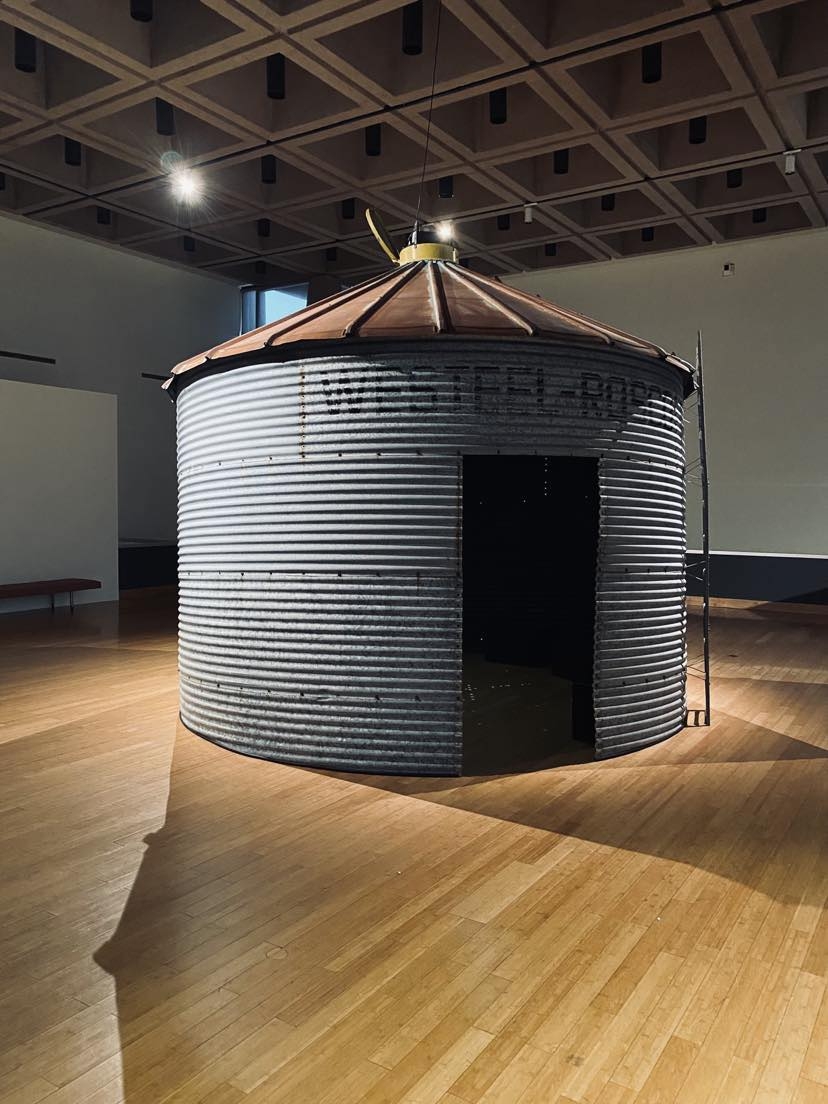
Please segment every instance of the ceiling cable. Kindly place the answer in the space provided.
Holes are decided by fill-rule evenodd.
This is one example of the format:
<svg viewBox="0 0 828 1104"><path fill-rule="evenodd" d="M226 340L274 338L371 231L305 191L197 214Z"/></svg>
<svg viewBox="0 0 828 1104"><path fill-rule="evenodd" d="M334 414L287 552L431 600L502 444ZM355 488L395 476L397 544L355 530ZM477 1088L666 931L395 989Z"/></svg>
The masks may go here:
<svg viewBox="0 0 828 1104"><path fill-rule="evenodd" d="M438 0L434 55L431 86L427 119L427 124L423 164L419 185L415 224L415 234L419 224L423 189L427 167L433 106L435 92L439 47L442 11L442 0Z"/></svg>

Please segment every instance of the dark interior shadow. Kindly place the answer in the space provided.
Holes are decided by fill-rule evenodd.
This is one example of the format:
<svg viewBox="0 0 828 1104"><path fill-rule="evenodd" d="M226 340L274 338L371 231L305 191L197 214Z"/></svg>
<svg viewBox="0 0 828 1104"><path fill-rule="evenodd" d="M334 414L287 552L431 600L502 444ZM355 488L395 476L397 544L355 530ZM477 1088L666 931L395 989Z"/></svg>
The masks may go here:
<svg viewBox="0 0 828 1104"><path fill-rule="evenodd" d="M573 739L573 722L572 683L550 672L547 667L510 663L489 662L480 654L465 652L463 662L463 748L462 775L468 777L530 772L546 769L552 766L591 760L594 755L594 745Z"/></svg>

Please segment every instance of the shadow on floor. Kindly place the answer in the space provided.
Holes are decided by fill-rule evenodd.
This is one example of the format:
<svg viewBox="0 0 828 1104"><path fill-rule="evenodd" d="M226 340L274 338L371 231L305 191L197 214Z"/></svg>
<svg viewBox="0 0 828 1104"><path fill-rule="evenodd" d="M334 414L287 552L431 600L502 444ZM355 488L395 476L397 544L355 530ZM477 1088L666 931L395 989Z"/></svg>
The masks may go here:
<svg viewBox="0 0 828 1104"><path fill-rule="evenodd" d="M517 825L687 864L787 903L822 904L819 878L808 878L825 844L828 777L821 749L750 723L721 717L719 729L680 735L670 743L623 760L581 763L516 775L455 779L412 779L345 776L242 758L208 745L178 726L172 760L164 826L150 836L126 905L112 936L93 957L115 980L125 1104L150 1104L157 1086L188 1085L181 1099L237 1102L244 1098L211 1064L217 1055L238 1046L277 1046L264 1025L326 985L335 998L339 977L303 963L301 947L309 932L327 932L331 949L377 921L370 891L354 906L354 887L383 869L383 878L401 871L422 883L430 868L417 869L422 849L438 820L417 816L415 805L432 802L504 822L503 831L520 831ZM356 907L358 915L343 928L337 912Z"/></svg>
<svg viewBox="0 0 828 1104"><path fill-rule="evenodd" d="M566 738L543 766L512 773L494 770L462 778L400 778L347 775L250 760L207 744L178 724L169 769L169 790L163 826L150 836L122 913L110 937L94 954L95 962L114 978L125 1104L155 1104L161 1084L174 1100L240 1104L246 1094L232 1083L240 1046L253 1058L280 1045L275 1017L301 1022L311 1008L336 999L343 978L317 965L350 939L378 922L378 892L388 908L403 907L432 885L434 839L445 840L450 865L455 831L473 839L494 829L519 849L545 833L591 842L600 848L658 857L745 887L787 908L823 905L824 883L818 875L827 845L828 770L816 735L826 714L826 686L775 682L764 685L730 678L714 690L714 727L687 730L663 744L627 757L595 763L588 749ZM455 876L473 852L460 850ZM600 873L603 850L596 851L595 870ZM227 1052L227 1065L213 1064Z"/></svg>

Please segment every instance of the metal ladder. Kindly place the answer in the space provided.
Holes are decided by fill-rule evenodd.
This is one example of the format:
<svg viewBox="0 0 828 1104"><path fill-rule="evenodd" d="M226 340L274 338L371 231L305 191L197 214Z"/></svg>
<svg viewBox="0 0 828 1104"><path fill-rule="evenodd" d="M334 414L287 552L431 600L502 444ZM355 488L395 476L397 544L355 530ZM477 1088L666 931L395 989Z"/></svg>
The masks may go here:
<svg viewBox="0 0 828 1104"><path fill-rule="evenodd" d="M696 405L698 427L699 459L685 468L685 476L688 481L696 481L692 473L698 467L698 481L701 489L702 523L702 558L688 565L692 569L699 569L700 573L695 576L703 585L702 608L703 664L705 703L704 710L688 709L684 722L689 723L690 713L695 714L695 724L709 726L711 722L710 664L709 649L710 623L710 555L709 532L709 487L707 457L703 370L703 352L701 331L697 332L697 340L695 377L696 383ZM700 723L699 716L703 712L704 721Z"/></svg>

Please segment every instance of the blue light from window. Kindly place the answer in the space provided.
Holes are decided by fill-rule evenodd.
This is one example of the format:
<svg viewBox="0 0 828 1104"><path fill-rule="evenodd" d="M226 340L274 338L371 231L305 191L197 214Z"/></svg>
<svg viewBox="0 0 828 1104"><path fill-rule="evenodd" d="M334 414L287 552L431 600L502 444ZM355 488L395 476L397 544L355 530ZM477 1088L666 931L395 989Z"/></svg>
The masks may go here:
<svg viewBox="0 0 828 1104"><path fill-rule="evenodd" d="M304 283L276 289L260 290L254 287L246 287L242 289L241 332L246 332L255 328L275 322L307 306L308 284Z"/></svg>
<svg viewBox="0 0 828 1104"><path fill-rule="evenodd" d="M263 316L260 324L265 324L277 321L307 305L308 284L301 284L290 287L266 290L263 294Z"/></svg>

